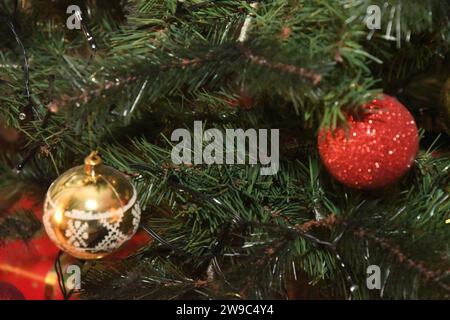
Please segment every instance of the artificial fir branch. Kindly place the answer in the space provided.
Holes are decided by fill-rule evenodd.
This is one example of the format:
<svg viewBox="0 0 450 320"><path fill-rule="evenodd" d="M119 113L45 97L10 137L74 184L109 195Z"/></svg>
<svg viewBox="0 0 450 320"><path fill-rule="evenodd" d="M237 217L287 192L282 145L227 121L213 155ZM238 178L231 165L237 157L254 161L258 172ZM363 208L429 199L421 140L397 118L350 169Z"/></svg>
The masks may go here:
<svg viewBox="0 0 450 320"><path fill-rule="evenodd" d="M379 245L384 249L388 250L400 263L405 264L410 268L417 270L427 281L435 281L443 288L450 293L450 286L440 281L441 278L446 277L450 274L450 268L446 270L431 270L425 266L424 262L422 261L415 260L406 256L399 247L391 244L385 239L376 236L373 232L361 228L353 232L357 237L370 240Z"/></svg>
<svg viewBox="0 0 450 320"><path fill-rule="evenodd" d="M377 193L363 193L341 187L326 174L316 159L309 159L315 148L315 132L321 124L335 123L343 114L370 98L380 74L385 76L384 67L392 68L398 78L425 69L433 56L448 54L447 17L442 16L448 6L433 0L425 4L403 2L404 8L418 8L402 20L413 30L411 41L400 51L377 35L367 43L363 24L349 22L349 16L361 14L367 1L358 2L362 6L344 8L341 3L326 1L263 1L254 15L244 43L237 41L244 21L248 16L248 2L232 1L183 3L173 7L174 1L136 0L124 24L116 28L108 28L94 19L101 49L89 65L78 50L86 45L81 33L73 40L53 26L34 30L22 39L30 57L30 80L33 98L53 112L51 118L46 117L43 110L37 110L38 119L24 124L16 120L23 103L23 81L20 68L6 67L17 63L14 39L0 39L2 118L25 134L24 145L30 150L37 142L38 153L18 175L10 169L21 157L6 151L1 160L2 188L13 185L20 190L36 184L42 193L57 175L81 161L87 151L91 133L104 152L107 163L128 173L134 181L146 216L141 227L153 229L163 239L186 254L155 241L127 260L89 264L83 276L83 297L106 298L252 298L287 297L285 284L300 273L310 284L331 286L330 297L348 297L348 275L356 283L363 283L367 262L366 251L371 253L370 260L393 272L381 297L445 297L448 258L439 256L448 241L448 231L441 226L448 208L448 157L435 158L421 154L412 173L391 189ZM174 128L187 127L198 117L218 126L264 127L269 124L292 136L296 145L313 146L312 150L283 154L283 165L277 177L258 177L252 167L173 166L170 159L170 148L159 135L169 135ZM244 111L232 106L219 111L215 106L220 102L226 105L226 100L216 98L236 94L242 87L255 101L255 110ZM143 92L131 117L111 116L108 107L114 104L127 111ZM371 297L371 293L362 286L351 295L355 298ZM129 163L145 163L149 169L142 173ZM415 31L423 37L433 36L424 49ZM180 183L201 195L195 196L179 187ZM165 216L158 216L158 207L170 208ZM260 265L258 275L247 265ZM87 130L87 119L94 123L94 130ZM50 73L56 76L52 86L47 80ZM432 8L433 21L424 18ZM215 199L223 205L215 205L204 199ZM406 62L391 66L390 61ZM344 261L345 269L338 267Z"/></svg>
<svg viewBox="0 0 450 320"><path fill-rule="evenodd" d="M41 230L41 223L35 216L32 212L24 211L18 211L7 214L5 217L0 218L0 245L6 245L6 243L2 243L3 241L8 240L18 239L26 241L29 241L37 232Z"/></svg>

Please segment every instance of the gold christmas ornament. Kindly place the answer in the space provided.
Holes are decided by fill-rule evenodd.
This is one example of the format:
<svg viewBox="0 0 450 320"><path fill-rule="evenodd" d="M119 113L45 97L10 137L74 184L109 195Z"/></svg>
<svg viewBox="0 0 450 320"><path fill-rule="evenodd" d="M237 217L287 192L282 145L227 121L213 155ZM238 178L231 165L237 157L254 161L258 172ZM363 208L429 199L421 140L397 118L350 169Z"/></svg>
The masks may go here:
<svg viewBox="0 0 450 320"><path fill-rule="evenodd" d="M44 208L43 220L46 232L52 240L60 249L77 258L84 259L100 259L116 250L136 233L139 224L141 211L137 199L136 190L125 175L109 166L103 165L101 158L93 151L85 160L85 164L68 170L52 183L47 193Z"/></svg>

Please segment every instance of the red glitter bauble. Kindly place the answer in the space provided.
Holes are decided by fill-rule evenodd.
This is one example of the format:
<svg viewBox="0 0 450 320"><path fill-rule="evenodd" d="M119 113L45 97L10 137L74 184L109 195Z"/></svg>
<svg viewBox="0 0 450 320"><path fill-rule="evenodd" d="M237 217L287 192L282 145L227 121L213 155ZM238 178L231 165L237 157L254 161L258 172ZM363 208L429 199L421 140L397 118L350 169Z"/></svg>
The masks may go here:
<svg viewBox="0 0 450 320"><path fill-rule="evenodd" d="M334 130L325 129L320 132L318 138L319 152L323 162L330 173L339 181L347 186L359 189L372 189L381 188L395 182L410 169L418 150L418 130L414 119L407 109L396 99L384 94L381 99L376 99L362 108L364 112L360 117L348 116L347 121L347 127L343 126Z"/></svg>

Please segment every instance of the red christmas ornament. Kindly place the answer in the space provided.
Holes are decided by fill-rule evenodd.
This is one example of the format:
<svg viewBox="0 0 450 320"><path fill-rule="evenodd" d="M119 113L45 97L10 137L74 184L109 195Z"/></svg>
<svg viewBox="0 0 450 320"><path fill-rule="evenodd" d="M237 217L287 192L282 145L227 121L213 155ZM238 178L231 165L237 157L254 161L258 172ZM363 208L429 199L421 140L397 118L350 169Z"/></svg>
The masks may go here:
<svg viewBox="0 0 450 320"><path fill-rule="evenodd" d="M350 187L361 189L374 189L383 187L393 183L408 171L414 160L418 150L418 130L414 119L407 109L396 99L384 94L381 99L376 99L363 107L365 113L360 117L348 116L347 121L348 127L342 127L332 131L326 128L320 132L318 138L319 153L323 162L330 173L340 182Z"/></svg>

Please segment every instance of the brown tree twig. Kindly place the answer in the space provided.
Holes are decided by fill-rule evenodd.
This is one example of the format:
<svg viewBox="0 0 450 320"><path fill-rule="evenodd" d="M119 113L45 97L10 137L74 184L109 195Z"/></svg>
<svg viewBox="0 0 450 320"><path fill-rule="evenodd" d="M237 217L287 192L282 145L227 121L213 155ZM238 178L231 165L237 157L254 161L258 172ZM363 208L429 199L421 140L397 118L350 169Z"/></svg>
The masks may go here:
<svg viewBox="0 0 450 320"><path fill-rule="evenodd" d="M385 249L401 263L404 264L420 273L427 281L433 281L439 284L443 288L448 291L450 291L450 287L440 281L440 277L450 274L450 269L446 270L432 270L425 266L424 261L414 260L403 253L399 247L391 244L386 239L377 236L372 232L363 228L359 228L353 231L353 234L359 238L368 240L376 244ZM343 219L337 219L334 214L330 214L326 219L318 220L313 219L302 224L295 225L295 228L301 232L308 232L315 228L325 228L330 229L334 226L343 222Z"/></svg>
<svg viewBox="0 0 450 320"><path fill-rule="evenodd" d="M258 65L267 67L271 69L275 69L284 72L298 75L311 81L314 85L318 85L322 79L322 75L306 68L296 66L279 62L270 62L267 58L253 54L250 50L245 48L243 51L244 55L253 63Z"/></svg>
<svg viewBox="0 0 450 320"><path fill-rule="evenodd" d="M400 263L404 263L409 267L416 270L418 272L427 280L435 281L436 282L447 291L450 291L450 286L447 285L439 281L441 276L446 275L450 273L450 269L446 270L431 270L425 266L424 262L410 258L403 253L398 246L390 244L386 239L377 236L372 232L362 228L356 229L354 233L357 237L367 239L377 244L384 249L388 250L390 254L394 256Z"/></svg>

